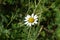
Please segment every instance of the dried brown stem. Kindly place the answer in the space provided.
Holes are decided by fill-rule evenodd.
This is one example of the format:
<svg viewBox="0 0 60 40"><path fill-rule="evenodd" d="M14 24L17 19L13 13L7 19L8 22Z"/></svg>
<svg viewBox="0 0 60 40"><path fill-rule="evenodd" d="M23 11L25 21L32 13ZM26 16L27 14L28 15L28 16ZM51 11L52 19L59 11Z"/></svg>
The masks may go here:
<svg viewBox="0 0 60 40"><path fill-rule="evenodd" d="M44 30L49 33L53 33L54 31L53 30L49 30L44 27Z"/></svg>
<svg viewBox="0 0 60 40"><path fill-rule="evenodd" d="M42 25L38 33L36 38L39 36L43 28L43 25Z"/></svg>

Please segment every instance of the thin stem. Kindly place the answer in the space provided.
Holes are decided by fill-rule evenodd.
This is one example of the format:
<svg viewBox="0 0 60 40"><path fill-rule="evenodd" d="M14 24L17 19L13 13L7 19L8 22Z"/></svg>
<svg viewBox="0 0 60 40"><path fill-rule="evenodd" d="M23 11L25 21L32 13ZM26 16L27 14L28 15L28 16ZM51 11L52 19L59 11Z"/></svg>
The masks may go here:
<svg viewBox="0 0 60 40"><path fill-rule="evenodd" d="M28 13L30 9L30 0L29 1L29 7L27 12L25 13Z"/></svg>
<svg viewBox="0 0 60 40"><path fill-rule="evenodd" d="M37 38L40 34L43 28L43 25L42 25L36 37L37 40Z"/></svg>
<svg viewBox="0 0 60 40"><path fill-rule="evenodd" d="M34 2L35 4L35 8L36 6L36 0Z"/></svg>
<svg viewBox="0 0 60 40"><path fill-rule="evenodd" d="M49 33L53 33L54 31L53 30L49 30L45 28L43 29Z"/></svg>
<svg viewBox="0 0 60 40"><path fill-rule="evenodd" d="M36 5L34 10L33 12L34 14L36 10L41 1L42 0L39 0L38 4Z"/></svg>
<svg viewBox="0 0 60 40"><path fill-rule="evenodd" d="M13 16L12 14L11 21L7 24L7 28L10 24L15 18L17 14L16 10L17 8L17 4L15 10L16 13L14 17Z"/></svg>
<svg viewBox="0 0 60 40"><path fill-rule="evenodd" d="M31 26L28 33L28 38L30 38L31 34L30 36L31 32L30 34L31 30Z"/></svg>
<svg viewBox="0 0 60 40"><path fill-rule="evenodd" d="M42 25L38 33L37 38L41 32L43 28L43 27Z"/></svg>
<svg viewBox="0 0 60 40"><path fill-rule="evenodd" d="M11 19L11 20L7 25L8 28L9 24L14 20Z"/></svg>
<svg viewBox="0 0 60 40"><path fill-rule="evenodd" d="M43 12L42 10L39 14L38 12L39 17L38 15L38 22L39 20L38 27L40 24L41 19L42 15L42 11Z"/></svg>
<svg viewBox="0 0 60 40"><path fill-rule="evenodd" d="M11 17L11 21L7 24L7 28L9 26L11 22L15 19L16 15L13 17ZM17 13L16 12L16 14L17 14Z"/></svg>

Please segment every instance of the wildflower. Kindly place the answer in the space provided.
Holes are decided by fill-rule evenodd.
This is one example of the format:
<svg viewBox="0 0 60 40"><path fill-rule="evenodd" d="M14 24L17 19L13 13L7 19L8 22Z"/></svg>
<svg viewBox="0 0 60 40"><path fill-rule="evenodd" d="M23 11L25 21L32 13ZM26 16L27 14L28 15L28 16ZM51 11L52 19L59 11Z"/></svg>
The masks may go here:
<svg viewBox="0 0 60 40"><path fill-rule="evenodd" d="M29 15L26 16L24 21L26 22L24 23L28 25L26 26L31 26L35 24L37 24L38 18L37 20L38 16L33 14L31 16Z"/></svg>

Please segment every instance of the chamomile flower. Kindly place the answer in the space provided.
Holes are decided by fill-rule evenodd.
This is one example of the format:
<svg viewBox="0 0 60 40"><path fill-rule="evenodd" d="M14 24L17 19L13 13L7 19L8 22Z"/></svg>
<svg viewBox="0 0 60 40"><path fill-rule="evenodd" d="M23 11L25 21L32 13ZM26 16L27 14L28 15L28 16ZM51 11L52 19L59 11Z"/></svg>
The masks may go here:
<svg viewBox="0 0 60 40"><path fill-rule="evenodd" d="M26 26L31 26L35 24L37 24L38 18L37 20L38 16L33 14L32 15L28 15L26 16L24 21L26 22L24 23L28 25Z"/></svg>

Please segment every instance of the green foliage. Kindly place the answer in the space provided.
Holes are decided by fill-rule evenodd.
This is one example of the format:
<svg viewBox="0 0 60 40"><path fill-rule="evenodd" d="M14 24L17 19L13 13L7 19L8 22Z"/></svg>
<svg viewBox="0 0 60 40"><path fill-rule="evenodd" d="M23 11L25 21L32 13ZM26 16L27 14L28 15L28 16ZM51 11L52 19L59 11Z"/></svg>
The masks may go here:
<svg viewBox="0 0 60 40"><path fill-rule="evenodd" d="M60 40L60 0L0 0L0 40ZM38 15L38 24L31 27L25 25L24 22L25 24L24 19L27 14L31 15L33 13L37 15Z"/></svg>

